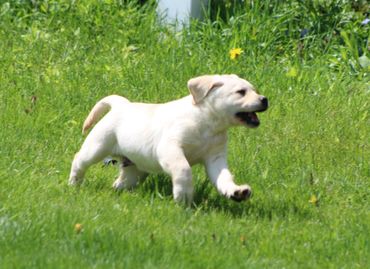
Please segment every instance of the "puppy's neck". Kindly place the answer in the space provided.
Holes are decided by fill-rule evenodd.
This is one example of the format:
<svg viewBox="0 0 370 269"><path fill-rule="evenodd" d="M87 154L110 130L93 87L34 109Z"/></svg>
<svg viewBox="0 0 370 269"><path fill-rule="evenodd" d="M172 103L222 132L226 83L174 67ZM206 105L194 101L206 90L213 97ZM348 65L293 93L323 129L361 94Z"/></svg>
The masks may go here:
<svg viewBox="0 0 370 269"><path fill-rule="evenodd" d="M208 131L213 133L216 134L224 133L226 132L228 128L230 128L232 124L230 123L229 118L225 114L217 112L211 104L209 104L205 99L202 103L194 105L198 110L198 120L201 128L207 129Z"/></svg>

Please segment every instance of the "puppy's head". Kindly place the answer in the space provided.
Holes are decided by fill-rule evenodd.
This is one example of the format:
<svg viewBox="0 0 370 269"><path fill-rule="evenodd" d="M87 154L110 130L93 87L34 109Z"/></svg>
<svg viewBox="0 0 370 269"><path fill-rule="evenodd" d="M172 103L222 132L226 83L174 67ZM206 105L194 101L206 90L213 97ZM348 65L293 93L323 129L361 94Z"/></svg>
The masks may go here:
<svg viewBox="0 0 370 269"><path fill-rule="evenodd" d="M223 119L228 125L243 125L249 127L259 127L260 122L256 113L267 110L268 106L268 99L256 92L252 84L236 75L205 75L188 80L188 87L193 98L193 105L203 106L211 111L212 115L216 115Z"/></svg>

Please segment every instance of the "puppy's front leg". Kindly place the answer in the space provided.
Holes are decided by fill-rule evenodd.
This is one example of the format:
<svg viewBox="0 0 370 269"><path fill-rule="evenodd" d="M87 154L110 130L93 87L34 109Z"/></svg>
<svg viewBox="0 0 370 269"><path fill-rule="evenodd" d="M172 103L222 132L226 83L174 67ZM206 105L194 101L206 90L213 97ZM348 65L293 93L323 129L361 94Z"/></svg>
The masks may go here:
<svg viewBox="0 0 370 269"><path fill-rule="evenodd" d="M173 195L176 202L183 203L189 205L193 202L193 188L191 167L186 159L182 149L176 144L168 145L170 144L165 144L158 148L158 152L161 168L167 173L171 176L173 185Z"/></svg>
<svg viewBox="0 0 370 269"><path fill-rule="evenodd" d="M226 159L225 153L222 152L216 155L210 156L205 162L207 173L209 177L216 187L219 192L227 197L239 202L245 200L249 198L251 194L251 189L249 185L245 184L240 186L235 184L233 179L233 175L229 171Z"/></svg>

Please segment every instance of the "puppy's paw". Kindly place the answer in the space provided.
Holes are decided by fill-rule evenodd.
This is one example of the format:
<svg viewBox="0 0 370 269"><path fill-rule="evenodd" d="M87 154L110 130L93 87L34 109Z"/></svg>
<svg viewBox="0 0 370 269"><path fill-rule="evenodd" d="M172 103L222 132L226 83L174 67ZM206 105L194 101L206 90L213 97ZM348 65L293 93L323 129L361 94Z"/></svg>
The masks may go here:
<svg viewBox="0 0 370 269"><path fill-rule="evenodd" d="M173 196L174 194L174 199L176 202L176 203L187 206L191 206L191 205L193 201L193 189L189 189L185 191L174 191Z"/></svg>
<svg viewBox="0 0 370 269"><path fill-rule="evenodd" d="M118 179L115 181L114 182L112 186L114 190L119 191L124 189L125 188L125 184L123 180Z"/></svg>
<svg viewBox="0 0 370 269"><path fill-rule="evenodd" d="M132 190L137 187L138 183L138 181L136 180L131 180L131 181L126 178L122 179L119 178L115 180L112 186L116 191L127 190Z"/></svg>
<svg viewBox="0 0 370 269"><path fill-rule="evenodd" d="M70 178L68 182L68 185L72 186L79 185L82 183L82 180L80 180L76 178L72 177L74 178Z"/></svg>
<svg viewBox="0 0 370 269"><path fill-rule="evenodd" d="M234 192L230 197L232 200L239 202L246 200L252 195L252 192L250 186L246 185L242 185L236 190Z"/></svg>

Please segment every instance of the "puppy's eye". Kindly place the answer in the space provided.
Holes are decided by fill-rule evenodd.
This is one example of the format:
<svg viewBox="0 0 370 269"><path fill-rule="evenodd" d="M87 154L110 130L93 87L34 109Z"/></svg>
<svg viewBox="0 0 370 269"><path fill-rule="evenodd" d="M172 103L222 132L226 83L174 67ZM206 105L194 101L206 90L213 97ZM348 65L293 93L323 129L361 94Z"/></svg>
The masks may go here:
<svg viewBox="0 0 370 269"><path fill-rule="evenodd" d="M236 92L242 96L245 96L246 92L246 90L242 89L243 90L239 90Z"/></svg>

